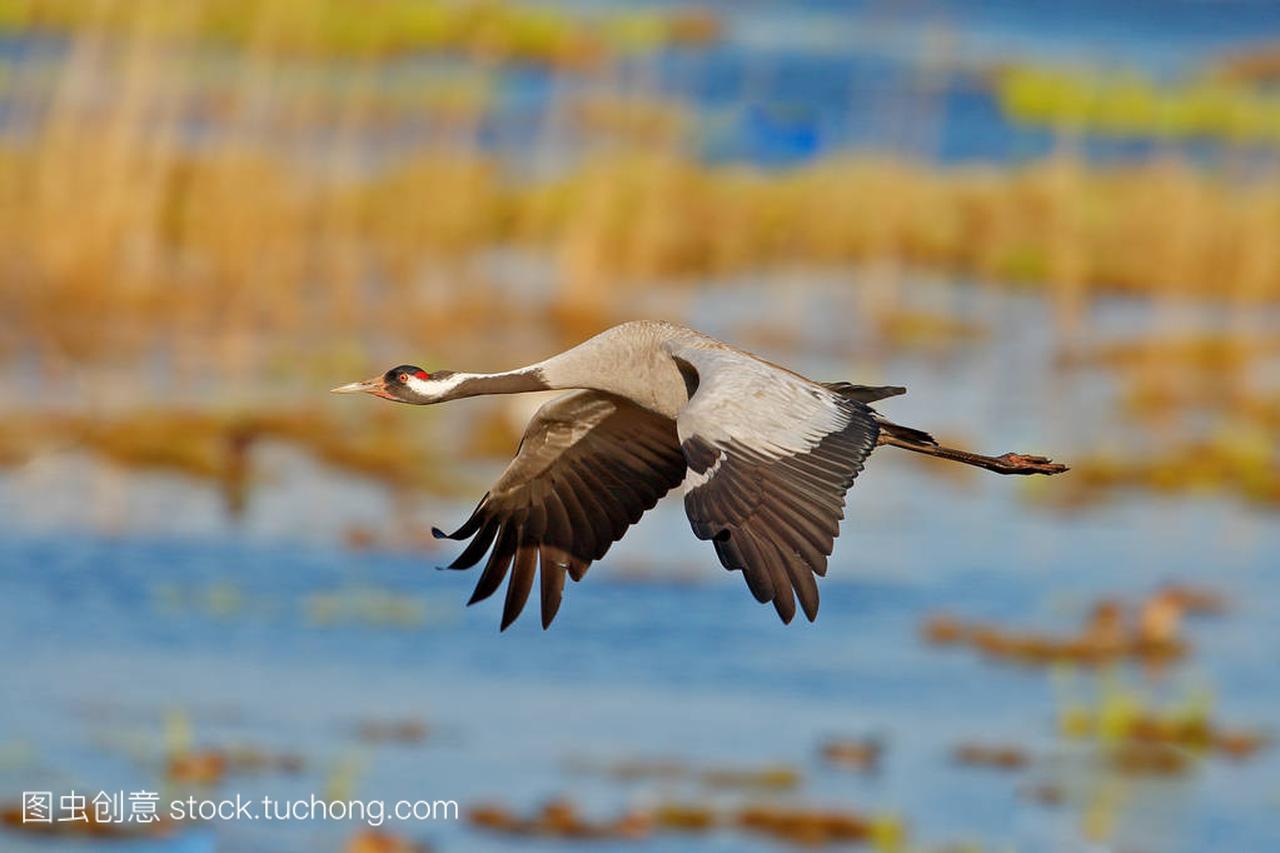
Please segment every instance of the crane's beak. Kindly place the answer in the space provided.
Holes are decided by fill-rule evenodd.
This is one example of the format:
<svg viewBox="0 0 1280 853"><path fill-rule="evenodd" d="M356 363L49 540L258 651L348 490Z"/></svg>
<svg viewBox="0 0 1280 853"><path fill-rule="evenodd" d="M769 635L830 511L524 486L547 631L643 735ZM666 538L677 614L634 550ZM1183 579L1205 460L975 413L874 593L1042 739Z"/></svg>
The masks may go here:
<svg viewBox="0 0 1280 853"><path fill-rule="evenodd" d="M348 393L369 393L378 396L386 396L385 384L383 378L379 376L371 379L356 382L337 387L331 389L331 393L347 394Z"/></svg>

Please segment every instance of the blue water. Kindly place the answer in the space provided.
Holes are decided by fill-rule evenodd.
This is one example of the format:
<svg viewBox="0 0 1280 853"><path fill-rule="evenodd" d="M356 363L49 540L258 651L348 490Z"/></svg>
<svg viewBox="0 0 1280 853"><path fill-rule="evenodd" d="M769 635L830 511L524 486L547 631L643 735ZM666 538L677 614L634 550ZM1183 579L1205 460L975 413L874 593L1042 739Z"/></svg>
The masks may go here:
<svg viewBox="0 0 1280 853"><path fill-rule="evenodd" d="M663 504L567 594L556 624L545 633L529 615L504 635L496 631L500 601L464 609L474 576L431 569L446 555L371 554L269 538L35 533L11 529L0 541L0 675L5 701L0 704L0 798L15 798L22 789L157 790L166 711L183 710L199 743L300 753L307 763L301 776L231 777L216 794L302 798L327 791L338 767L358 766L348 796L499 801L529 811L551 796L566 794L600 817L674 793L658 783L618 783L572 770L572 762L669 757L702 766L794 763L806 774L799 800L902 815L916 844L969 840L1021 850L1080 850L1082 819L1101 785L1079 768L1087 747L1055 739L1055 712L1067 700L1088 701L1094 682L981 662L966 651L928 649L916 637L922 615L944 609L972 618L1069 629L1098 596L1136 597L1169 579L1208 584L1230 597L1229 615L1192 621L1192 660L1156 682L1126 671L1118 679L1167 702L1212 689L1218 718L1238 726L1274 723L1280 696L1276 573L1280 528L1272 517L1209 501L1135 502L1068 517L1027 510L1007 479L944 486L881 451L855 487L816 623L784 627L688 535L678 503ZM1210 759L1176 782L1125 781L1110 836L1116 848L1154 851L1267 850L1280 843L1280 758L1274 750L1242 765ZM150 849L335 850L354 824L240 822L207 825ZM305 616L313 595L371 587L421 608L422 624L317 626ZM1021 742L1038 757L1032 768L1015 775L956 768L947 756L961 739ZM816 758L818 743L831 735L883 737L889 746L881 773L863 776L824 767ZM421 746L362 746L351 735L355 720L425 718L434 732ZM395 827L446 849L505 849L504 843L453 821ZM666 836L621 846L631 850L773 849L726 831L705 837ZM1045 778L1082 792L1056 809L1029 803L1018 791ZM234 590L237 606L223 610L204 603L213 589ZM20 835L7 834L2 849L28 849ZM698 787L673 790L697 798Z"/></svg>

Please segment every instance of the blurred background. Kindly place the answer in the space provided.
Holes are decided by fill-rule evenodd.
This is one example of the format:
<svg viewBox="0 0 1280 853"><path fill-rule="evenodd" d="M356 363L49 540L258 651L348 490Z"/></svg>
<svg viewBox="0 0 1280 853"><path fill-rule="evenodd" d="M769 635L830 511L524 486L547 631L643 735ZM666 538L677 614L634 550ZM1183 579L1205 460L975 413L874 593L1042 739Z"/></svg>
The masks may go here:
<svg viewBox="0 0 1280 853"><path fill-rule="evenodd" d="M6 850L371 851L502 849L750 850L838 845L902 851L1254 851L1280 847L1280 762L1269 743L1280 708L1280 450L1280 8L1267 0L734 2L438 2L434 0L0 0L0 761L0 847ZM663 502L575 587L549 632L528 616L500 637L495 601L464 609L473 576L433 570L455 556L425 532L458 524L511 455L536 399L480 399L427 409L327 396L326 389L407 362L454 370L499 371L540 359L616 322L645 316L678 320L821 379L908 385L882 411L964 447L1046 453L1074 467L1062 478L1014 481L881 450L853 488L817 623L783 626L689 533L678 498ZM17 810L26 790L253 796L457 800L460 819L365 826L358 821L22 825Z"/></svg>

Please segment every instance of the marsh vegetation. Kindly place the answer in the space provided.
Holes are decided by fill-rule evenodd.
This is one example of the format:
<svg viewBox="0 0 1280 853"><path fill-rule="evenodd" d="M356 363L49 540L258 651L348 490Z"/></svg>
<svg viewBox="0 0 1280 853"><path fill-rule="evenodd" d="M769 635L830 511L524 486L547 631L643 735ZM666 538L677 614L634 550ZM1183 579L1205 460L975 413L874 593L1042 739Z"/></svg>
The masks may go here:
<svg viewBox="0 0 1280 853"><path fill-rule="evenodd" d="M322 836L214 826L219 842L277 849L421 850L429 845L617 843L647 850L865 844L881 850L1032 849L1084 841L1152 851L1195 849L1230 819L1233 849L1266 849L1275 838L1272 647L1280 474L1280 145L1273 48L1251 42L1280 28L1257 9L1208 28L1189 8L1129 21L1133 67L1069 34L1119 10L1051 11L1067 52L991 47L1020 26L960 2L955 17L797 7L792 29L756 9L381 0L373 11L340 2L0 0L0 561L0 634L11 651L7 680L38 699L0 714L0 775L6 843L48 845L13 822L10 795L34 778L199 788L415 794L429 765L451 778L469 817L455 826L329 827ZM517 400L416 410L327 399L323 390L405 360L453 369L499 369L535 360L615 322L643 315L683 320L823 378L904 383L911 394L892 403L952 444L1042 445L1073 466L1052 485L997 486L934 462L875 458L858 484L816 627L789 635L748 620L705 557L655 532L686 522L663 510L568 600L556 631L503 644L462 608L457 576L423 570L444 557L425 531L466 509L517 443L530 409ZM206 829L163 825L158 843L185 844Z"/></svg>

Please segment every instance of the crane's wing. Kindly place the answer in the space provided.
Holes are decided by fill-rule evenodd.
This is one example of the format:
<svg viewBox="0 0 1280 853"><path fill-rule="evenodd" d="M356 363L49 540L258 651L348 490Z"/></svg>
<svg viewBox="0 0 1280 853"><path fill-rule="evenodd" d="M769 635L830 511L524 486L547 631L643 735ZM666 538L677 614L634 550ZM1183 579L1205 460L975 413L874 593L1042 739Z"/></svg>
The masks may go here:
<svg viewBox="0 0 1280 853"><path fill-rule="evenodd" d="M692 345L672 350L694 394L676 419L677 433L689 467L685 481L685 507L695 535L711 541L724 568L742 571L752 593L759 602L772 601L784 623L794 618L796 596L809 620L815 619L820 599L814 575L824 575L844 511L844 497L877 441L879 428L874 412L854 396L809 381L793 373L733 349Z"/></svg>
<svg viewBox="0 0 1280 853"><path fill-rule="evenodd" d="M434 529L434 535L458 540L474 537L449 569L470 569L492 548L469 604L491 597L510 572L501 626L504 631L520 613L529 597L537 565L541 565L541 615L544 629L550 624L559 607L566 572L576 581L656 502L684 479L685 465L673 421L612 395L591 391L574 391L544 404L528 424L516 456L465 523L451 535Z"/></svg>

